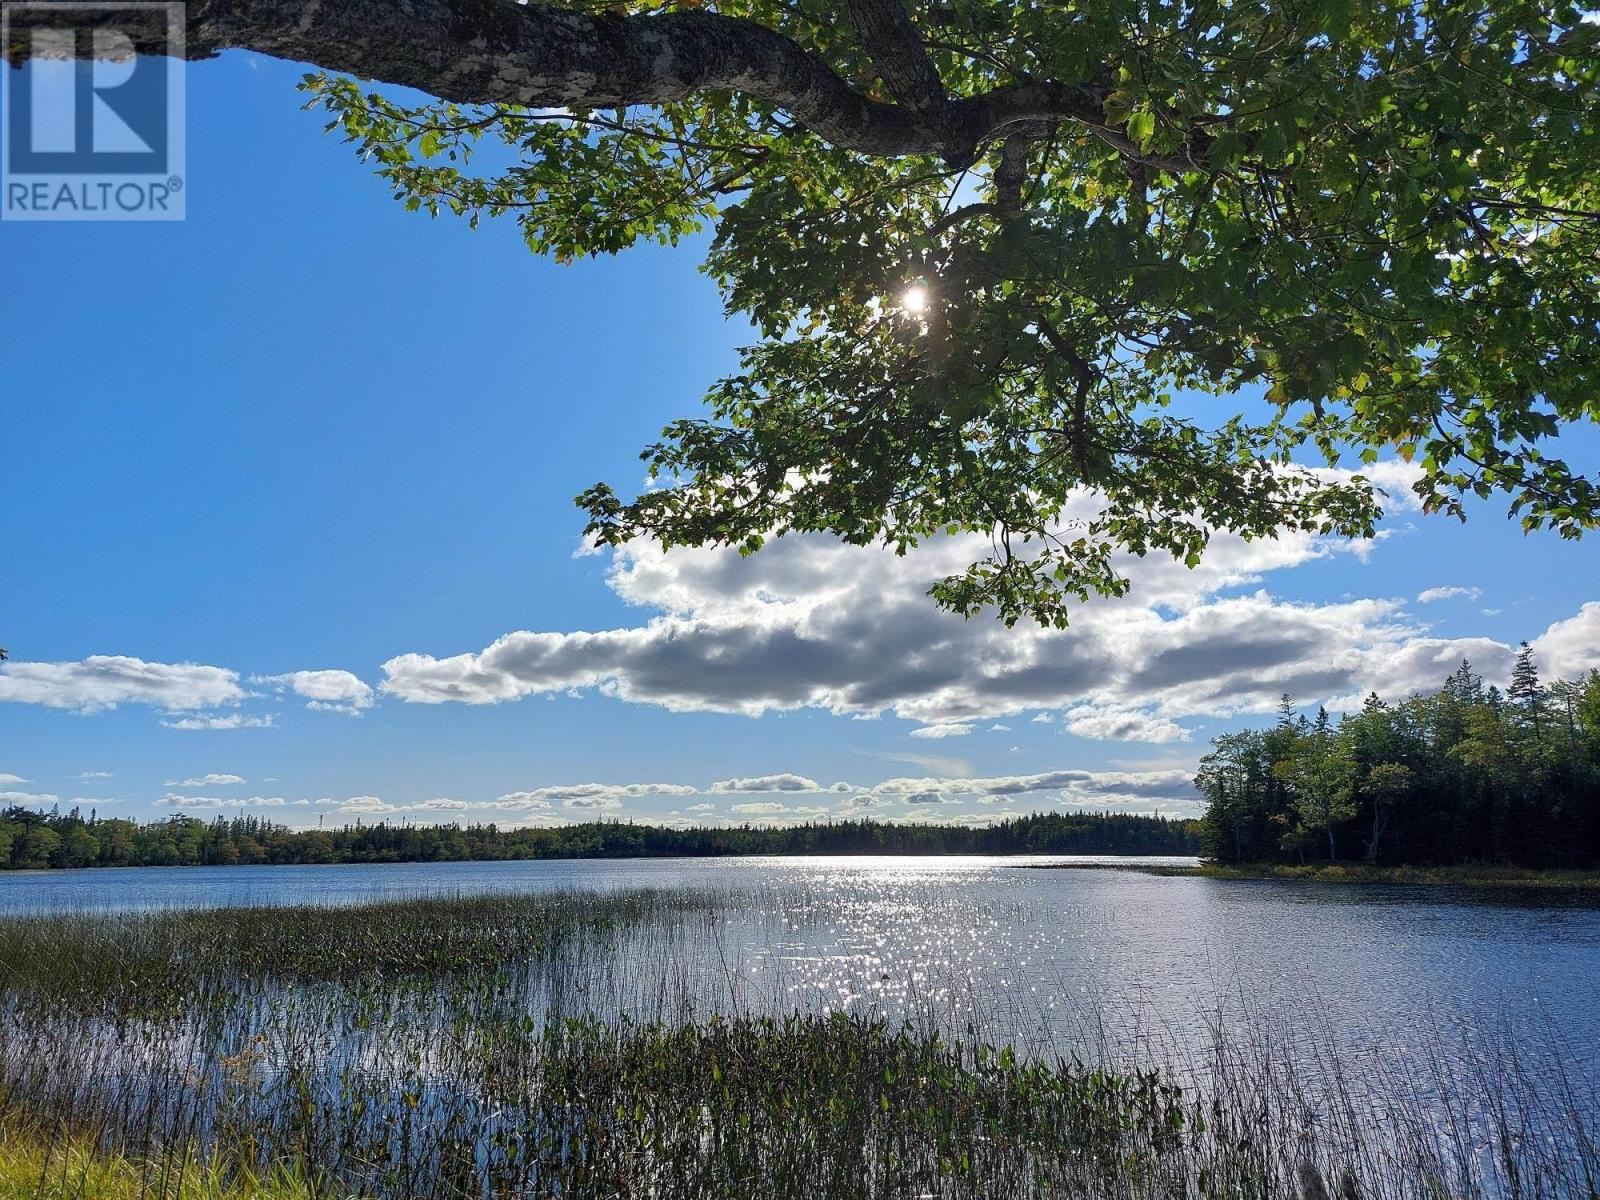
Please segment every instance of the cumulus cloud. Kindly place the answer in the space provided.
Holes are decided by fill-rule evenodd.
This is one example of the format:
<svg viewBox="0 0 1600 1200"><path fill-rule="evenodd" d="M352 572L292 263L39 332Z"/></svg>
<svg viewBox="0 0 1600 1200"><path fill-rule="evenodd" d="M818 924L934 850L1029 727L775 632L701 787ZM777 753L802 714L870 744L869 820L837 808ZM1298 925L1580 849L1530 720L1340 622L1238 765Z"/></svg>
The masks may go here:
<svg viewBox="0 0 1600 1200"><path fill-rule="evenodd" d="M294 694L307 700L306 708L358 716L365 710L371 708L376 699L372 687L347 670L324 669L320 670L302 670L283 674L253 677L252 681L290 690Z"/></svg>
<svg viewBox="0 0 1600 1200"><path fill-rule="evenodd" d="M871 808L882 808L886 803L883 798L876 796L869 792L859 792L840 801L837 807L842 810L859 810Z"/></svg>
<svg viewBox="0 0 1600 1200"><path fill-rule="evenodd" d="M730 811L736 814L747 815L771 815L792 812L790 806L777 802L748 802L731 805Z"/></svg>
<svg viewBox="0 0 1600 1200"><path fill-rule="evenodd" d="M917 737L940 738L1029 711L1080 736L1158 742L1186 741L1193 720L1271 712L1285 691L1303 704L1360 694L1380 684L1398 693L1437 686L1462 655L1495 657L1490 639L1434 639L1398 599L1357 599L1314 604L1282 601L1259 585L1271 574L1352 550L1349 542L1297 534L1251 543L1222 533L1194 571L1159 555L1118 560L1134 584L1129 597L1083 605L1066 631L961 618L937 609L926 595L930 583L988 552L988 540L975 535L935 539L902 558L882 548L846 546L823 535L789 535L748 558L717 548L622 547L612 555L607 579L618 596L652 614L635 625L602 631L510 633L481 650L444 658L408 653L387 661L382 691L409 702L482 704L584 689L673 710L754 714L811 707L858 718L889 714L918 723ZM1381 473L1386 483L1404 484L1415 472L1398 466Z"/></svg>
<svg viewBox="0 0 1600 1200"><path fill-rule="evenodd" d="M683 796L697 794L694 786L664 783L608 784L600 783L549 786L504 794L489 804L489 808L511 810L549 810L556 801L575 809L613 809L619 807L623 800L648 796Z"/></svg>
<svg viewBox="0 0 1600 1200"><path fill-rule="evenodd" d="M613 810L621 807L622 801L614 796L606 795L573 796L561 802L565 808L576 810Z"/></svg>
<svg viewBox="0 0 1600 1200"><path fill-rule="evenodd" d="M815 780L794 773L780 773L768 775L727 779L713 783L708 790L711 794L790 792L818 792L824 790Z"/></svg>
<svg viewBox="0 0 1600 1200"><path fill-rule="evenodd" d="M701 813L714 812L716 809L716 805L709 803L698 803L693 805L688 806L685 811L689 813Z"/></svg>
<svg viewBox="0 0 1600 1200"><path fill-rule="evenodd" d="M493 809L526 811L533 810L548 810L552 808L551 799L526 791L506 793L486 806Z"/></svg>
<svg viewBox="0 0 1600 1200"><path fill-rule="evenodd" d="M1576 616L1552 625L1531 644L1542 670L1551 677L1577 678L1600 666L1600 602L1592 601L1584 604Z"/></svg>
<svg viewBox="0 0 1600 1200"><path fill-rule="evenodd" d="M0 669L0 700L91 713L113 708L124 703L141 703L177 713L239 703L248 696L234 670L198 664L149 662L132 656L95 655L75 662L13 662Z"/></svg>
<svg viewBox="0 0 1600 1200"><path fill-rule="evenodd" d="M1085 806L1135 806L1155 804L1191 804L1195 798L1191 771L1178 769L1147 771L1096 771L1069 769L1032 774L970 778L892 778L875 785L869 793L876 798L898 798L908 803L927 804L932 796L943 802L974 796L982 804L998 804L1018 796L1055 792L1062 803Z"/></svg>
<svg viewBox="0 0 1600 1200"><path fill-rule="evenodd" d="M53 794L16 791L0 791L0 807L14 806L33 807L47 807L59 803L59 797Z"/></svg>
<svg viewBox="0 0 1600 1200"><path fill-rule="evenodd" d="M154 800L152 804L157 807L188 808L198 809L223 807L242 803L238 800L209 796L169 793Z"/></svg>
<svg viewBox="0 0 1600 1200"><path fill-rule="evenodd" d="M17 775L8 773L0 773L0 785L19 785L29 783L29 780Z"/></svg>
<svg viewBox="0 0 1600 1200"><path fill-rule="evenodd" d="M1415 490L1416 485L1423 479L1424 472L1420 464L1396 458L1362 466L1357 472L1336 468L1317 467L1312 469L1312 473L1326 480L1347 479L1358 473L1375 486L1381 495L1385 512L1422 512L1422 500Z"/></svg>
<svg viewBox="0 0 1600 1200"><path fill-rule="evenodd" d="M246 728L263 728L272 727L275 723L274 716L270 714L263 716L246 716L238 714L230 714L225 716L185 717L174 720L165 720L161 723L167 728L186 731L209 730L228 730Z"/></svg>
<svg viewBox="0 0 1600 1200"><path fill-rule="evenodd" d="M745 712L817 707L845 715L895 714L931 728L1093 698L1144 664L1139 649L1147 633L1168 624L1163 611L1192 612L1205 597L1273 570L1335 553L1337 544L1306 537L1251 543L1219 537L1210 557L1196 572L1154 557L1124 564L1135 580L1135 599L1085 606L1070 630L1006 629L995 621L965 621L930 604L927 586L988 550L984 538L940 538L904 558L876 548L849 547L821 535L781 537L750 559L715 549L659 550L629 546L615 553L608 578L621 598L662 613L635 627L590 633L514 632L479 652L446 658L404 654L385 664L385 690L411 702L485 702L592 686L622 698L676 709ZM1335 626L1349 615L1336 610L1322 615L1322 625ZM1187 637L1204 637L1201 628L1182 630Z"/></svg>
<svg viewBox="0 0 1600 1200"><path fill-rule="evenodd" d="M108 779L113 777L112 772L102 771L83 771L76 777L81 780L91 780Z"/></svg>
<svg viewBox="0 0 1600 1200"><path fill-rule="evenodd" d="M1154 715L1148 711L1122 705L1085 703L1076 706L1066 713L1064 726L1071 734L1090 739L1161 743L1190 740L1191 731L1169 719Z"/></svg>
<svg viewBox="0 0 1600 1200"><path fill-rule="evenodd" d="M246 798L234 798L176 793L167 793L153 802L154 806L184 809L215 809L233 807L265 807L274 808L287 806L288 802L284 797L253 796Z"/></svg>
<svg viewBox="0 0 1600 1200"><path fill-rule="evenodd" d="M948 722L941 722L920 727L911 731L911 737L927 739L939 739L954 737L966 736L974 730L975 726L970 723Z"/></svg>
<svg viewBox="0 0 1600 1200"><path fill-rule="evenodd" d="M385 803L380 797L369 795L352 796L336 805L337 812L360 815L373 814L385 814L398 811L398 806Z"/></svg>
<svg viewBox="0 0 1600 1200"><path fill-rule="evenodd" d="M1418 603L1427 604L1458 598L1476 599L1482 596L1482 590L1475 586L1440 586L1425 589L1418 593L1416 599Z"/></svg>
<svg viewBox="0 0 1600 1200"><path fill-rule="evenodd" d="M186 788L233 785L242 784L247 781L235 774L213 773L203 775L190 778L179 781L168 781L167 786L171 787Z"/></svg>

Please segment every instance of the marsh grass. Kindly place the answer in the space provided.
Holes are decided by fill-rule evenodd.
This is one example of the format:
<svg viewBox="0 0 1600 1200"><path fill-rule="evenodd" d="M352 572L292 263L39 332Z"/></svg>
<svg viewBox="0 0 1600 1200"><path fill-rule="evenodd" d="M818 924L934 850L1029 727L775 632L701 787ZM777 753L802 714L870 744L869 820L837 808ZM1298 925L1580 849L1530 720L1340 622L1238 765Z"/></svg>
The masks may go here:
<svg viewBox="0 0 1600 1200"><path fill-rule="evenodd" d="M103 1150L95 1138L73 1130L42 1130L14 1116L0 1121L0 1200L320 1200L325 1194L296 1174L293 1162L279 1163L265 1176L229 1169L217 1162L200 1160L189 1154L143 1160Z"/></svg>
<svg viewBox="0 0 1600 1200"><path fill-rule="evenodd" d="M0 1118L32 1132L0 1139L105 1187L50 1191L46 1171L34 1195L116 1195L136 1175L145 1197L175 1178L196 1180L194 1194L522 1197L1543 1197L1596 1195L1593 1097L1581 1083L1521 1058L1437 1059L1437 1078L1348 1079L1331 1042L1317 1070L1272 1037L1236 1037L1219 1023L1208 1062L1104 1063L996 1043L973 1008L928 1002L890 1017L866 1004L829 1012L738 988L738 948L725 945L726 912L763 906L744 894L641 892L429 899L372 905L26 917L0 920ZM828 919L817 895L797 892L776 903L775 937L799 922Z"/></svg>

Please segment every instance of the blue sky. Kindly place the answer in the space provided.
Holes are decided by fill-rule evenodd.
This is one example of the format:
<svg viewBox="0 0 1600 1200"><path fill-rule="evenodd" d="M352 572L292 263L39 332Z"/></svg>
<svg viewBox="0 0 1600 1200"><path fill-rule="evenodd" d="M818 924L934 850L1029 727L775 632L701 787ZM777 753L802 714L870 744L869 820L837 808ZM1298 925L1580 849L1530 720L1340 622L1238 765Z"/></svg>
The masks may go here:
<svg viewBox="0 0 1600 1200"><path fill-rule="evenodd" d="M188 219L181 223L0 224L0 639L15 660L0 675L0 793L17 803L84 803L121 816L248 808L294 824L376 817L556 822L598 815L679 820L782 820L840 812L954 821L1064 806L1187 812L1187 774L1212 735L1247 720L1287 686L1303 703L1432 685L1466 652L1493 677L1518 639L1535 639L1550 671L1600 665L1596 546L1522 535L1498 504L1479 507L1467 527L1400 507L1365 551L1301 541L1262 548L1222 542L1201 571L1137 563L1133 598L1092 609L1067 634L1015 631L935 614L918 593L964 549L942 546L907 560L790 538L743 564L718 554L581 555L575 493L596 481L639 482L638 450L671 418L696 412L704 385L731 366L745 330L727 322L693 245L562 266L529 255L508 223L480 228L408 214L299 101L294 67L235 55L189 68ZM1590 472L1600 455L1591 429L1561 448Z"/></svg>

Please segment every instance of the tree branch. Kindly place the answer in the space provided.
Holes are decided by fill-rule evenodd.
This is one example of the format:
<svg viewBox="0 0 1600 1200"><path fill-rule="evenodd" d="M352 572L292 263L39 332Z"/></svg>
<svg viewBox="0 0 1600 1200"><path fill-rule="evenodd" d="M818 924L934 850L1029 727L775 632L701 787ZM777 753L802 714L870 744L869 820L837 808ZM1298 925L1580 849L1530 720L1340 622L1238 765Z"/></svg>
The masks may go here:
<svg viewBox="0 0 1600 1200"><path fill-rule="evenodd" d="M591 14L504 0L189 0L186 58L203 59L229 49L243 49L426 92L446 101L580 109L671 103L705 91L730 91L770 102L815 134L839 147L882 158L932 153L959 167L971 163L980 143L1016 121L1068 118L1103 127L1104 86L1045 82L1002 86L980 96L945 101L929 112L935 76L905 12L887 13L899 0L851 0L867 18L875 52L884 54L885 82L907 101L893 105L870 100L799 43L754 21L694 10L647 15ZM77 7L69 18L76 28L98 21L128 34L139 53L166 53L158 18L142 29L125 9L99 13ZM0 49L7 63L18 67L33 54L31 29L59 25L46 3L10 9L10 43ZM894 52L885 48L895 35L903 40Z"/></svg>
<svg viewBox="0 0 1600 1200"><path fill-rule="evenodd" d="M867 51L890 93L900 105L919 115L939 117L948 105L948 96L937 70L925 51L920 34L908 14L901 0L846 0L846 6L863 48Z"/></svg>
<svg viewBox="0 0 1600 1200"><path fill-rule="evenodd" d="M1021 210L1023 189L1027 181L1028 158L1033 144L1039 135L1032 127L1022 126L1006 135L1002 143L999 161L994 171L993 182L997 206L1004 214L1013 215Z"/></svg>

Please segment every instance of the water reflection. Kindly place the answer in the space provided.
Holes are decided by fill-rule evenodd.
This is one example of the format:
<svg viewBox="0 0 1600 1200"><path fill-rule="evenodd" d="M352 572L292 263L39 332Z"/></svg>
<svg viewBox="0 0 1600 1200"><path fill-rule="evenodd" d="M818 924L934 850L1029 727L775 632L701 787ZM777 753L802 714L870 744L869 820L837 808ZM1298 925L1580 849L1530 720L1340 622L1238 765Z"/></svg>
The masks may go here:
<svg viewBox="0 0 1600 1200"><path fill-rule="evenodd" d="M1423 886L1365 887L1162 877L1126 871L1020 869L1058 859L850 858L568 862L50 872L0 876L0 911L358 901L415 894L691 886L736 891L742 898L721 918L683 929L668 945L623 947L616 961L627 980L593 985L611 1003L628 980L640 990L630 1006L664 991L654 973L679 977L700 1011L862 1010L974 1029L1039 1053L1201 1060L1220 1026L1270 1023L1304 1050L1419 1072L1445 1042L1482 1045L1554 1044L1579 1073L1600 1074L1600 910L1571 896Z"/></svg>

